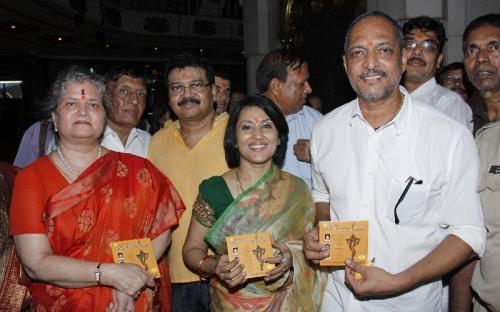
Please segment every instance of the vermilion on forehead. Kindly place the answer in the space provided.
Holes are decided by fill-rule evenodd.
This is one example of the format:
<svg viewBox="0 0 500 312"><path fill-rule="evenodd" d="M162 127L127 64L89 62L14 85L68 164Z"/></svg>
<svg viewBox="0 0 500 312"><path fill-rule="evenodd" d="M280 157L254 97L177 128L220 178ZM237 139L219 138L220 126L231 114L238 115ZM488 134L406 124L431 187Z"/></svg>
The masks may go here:
<svg viewBox="0 0 500 312"><path fill-rule="evenodd" d="M361 42L366 43L366 40L370 40L375 44L381 41L396 41L394 34L393 27L391 23L384 18L375 16L371 16L364 19L354 26L351 32L350 37L349 47L355 46L360 44Z"/></svg>
<svg viewBox="0 0 500 312"><path fill-rule="evenodd" d="M241 123L239 124L247 122L258 124L259 124L270 121L271 119L267 117L268 118L264 117L264 118L256 116L253 120L249 119L242 120L238 123Z"/></svg>

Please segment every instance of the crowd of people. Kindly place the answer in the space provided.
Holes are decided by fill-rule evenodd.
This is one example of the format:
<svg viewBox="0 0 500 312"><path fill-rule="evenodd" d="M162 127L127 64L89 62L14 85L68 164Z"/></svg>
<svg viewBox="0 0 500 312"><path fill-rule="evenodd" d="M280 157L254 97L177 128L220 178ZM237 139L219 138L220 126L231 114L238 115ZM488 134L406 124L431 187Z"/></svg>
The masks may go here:
<svg viewBox="0 0 500 312"><path fill-rule="evenodd" d="M9 229L26 281L30 301L27 308L36 311L462 311L500 311L500 64L500 14L490 14L474 19L463 33L464 61L443 66L443 51L446 41L444 26L426 15L410 19L402 25L386 14L374 10L354 18L345 34L343 67L358 98L322 116L320 98L312 92L307 61L294 49L271 50L262 60L255 76L258 95L231 94L231 77L213 67L207 58L184 53L169 58L164 71L165 96L152 135L138 126L146 106L147 90L144 73L133 67L120 64L102 77L81 66L69 66L56 77L44 106L47 118L34 124L25 133L13 165L22 168L15 179L10 206ZM342 267L322 267L318 263L336 251L319 242L318 221L368 221L368 256L372 261L369 266L347 259ZM231 235L271 232L273 253L262 261L273 266L263 277L249 278L239 258L229 259L226 240ZM150 238L161 277L154 279L145 266L114 262L110 243Z"/></svg>

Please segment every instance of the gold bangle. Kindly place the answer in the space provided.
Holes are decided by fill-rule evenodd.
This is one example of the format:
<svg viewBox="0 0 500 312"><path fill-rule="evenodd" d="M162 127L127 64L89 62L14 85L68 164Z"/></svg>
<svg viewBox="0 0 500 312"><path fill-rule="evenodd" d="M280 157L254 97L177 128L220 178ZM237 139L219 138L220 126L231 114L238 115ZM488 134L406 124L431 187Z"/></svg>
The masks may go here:
<svg viewBox="0 0 500 312"><path fill-rule="evenodd" d="M201 266L206 259L210 258L214 256L206 255L198 262L197 269L198 275L204 278L207 276L206 272L203 271L201 267Z"/></svg>

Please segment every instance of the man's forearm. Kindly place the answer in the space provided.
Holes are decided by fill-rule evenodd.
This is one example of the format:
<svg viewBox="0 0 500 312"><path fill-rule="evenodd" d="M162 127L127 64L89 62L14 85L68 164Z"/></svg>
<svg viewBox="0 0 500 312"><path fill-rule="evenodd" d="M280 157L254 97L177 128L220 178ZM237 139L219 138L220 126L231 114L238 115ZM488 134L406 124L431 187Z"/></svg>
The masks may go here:
<svg viewBox="0 0 500 312"><path fill-rule="evenodd" d="M470 285L473 272L477 262L476 258L465 265L454 272L450 279L449 292L450 292L449 301L449 311L460 312L469 312L471 307L472 301L472 291Z"/></svg>
<svg viewBox="0 0 500 312"><path fill-rule="evenodd" d="M429 254L413 265L404 271L398 274L402 278L404 290L410 289L434 279L439 278L463 264L474 255L472 248L466 243L458 237L454 235L449 235L433 250Z"/></svg>

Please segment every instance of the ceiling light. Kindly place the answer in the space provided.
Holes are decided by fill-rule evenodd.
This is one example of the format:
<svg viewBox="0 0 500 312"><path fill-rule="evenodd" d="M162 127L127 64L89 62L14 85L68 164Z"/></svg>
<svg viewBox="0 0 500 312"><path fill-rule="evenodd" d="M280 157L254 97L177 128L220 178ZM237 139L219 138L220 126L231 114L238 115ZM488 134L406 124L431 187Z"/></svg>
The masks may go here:
<svg viewBox="0 0 500 312"><path fill-rule="evenodd" d="M57 40L59 41L63 41L63 38L62 37L58 37Z"/></svg>
<svg viewBox="0 0 500 312"><path fill-rule="evenodd" d="M0 84L21 84L22 82L22 80L2 80L1 82L0 80Z"/></svg>
<svg viewBox="0 0 500 312"><path fill-rule="evenodd" d="M16 29L16 26L15 25L11 25L10 28L14 30Z"/></svg>

